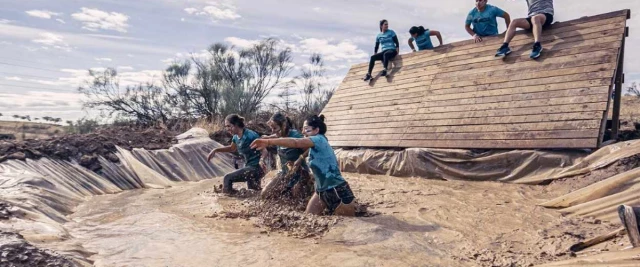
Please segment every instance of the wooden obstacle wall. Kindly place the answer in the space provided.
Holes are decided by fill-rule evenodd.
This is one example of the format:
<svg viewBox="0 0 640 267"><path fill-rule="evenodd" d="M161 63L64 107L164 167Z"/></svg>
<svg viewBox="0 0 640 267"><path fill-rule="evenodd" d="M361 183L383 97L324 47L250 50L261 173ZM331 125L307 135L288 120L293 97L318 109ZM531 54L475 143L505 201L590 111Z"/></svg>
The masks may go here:
<svg viewBox="0 0 640 267"><path fill-rule="evenodd" d="M503 36L487 38L477 45L471 40L444 45L433 50L407 54L397 57L390 75L367 83L362 80L367 70L368 63L353 65L323 111L328 127L327 137L333 147L406 147L514 149L523 148L597 148L602 140L617 70L621 74L622 58L627 19L631 16L629 9L555 24L543 32L543 54L537 61L528 58L533 42L531 33L518 33L510 44L513 52L503 60L493 56L502 42ZM373 73L374 77L382 69L381 62L377 62Z"/></svg>

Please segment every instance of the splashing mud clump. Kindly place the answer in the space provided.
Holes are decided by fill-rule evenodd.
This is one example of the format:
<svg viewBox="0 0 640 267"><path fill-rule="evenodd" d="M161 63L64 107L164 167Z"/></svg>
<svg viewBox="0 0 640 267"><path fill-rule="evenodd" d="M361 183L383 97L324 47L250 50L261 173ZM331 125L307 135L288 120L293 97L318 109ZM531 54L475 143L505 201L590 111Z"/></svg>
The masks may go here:
<svg viewBox="0 0 640 267"><path fill-rule="evenodd" d="M24 238L19 234L15 233L5 232L0 230L0 266L15 267L47 267L51 266L62 267L68 267L77 266L73 262L62 256L54 254L53 252L37 248L26 242Z"/></svg>

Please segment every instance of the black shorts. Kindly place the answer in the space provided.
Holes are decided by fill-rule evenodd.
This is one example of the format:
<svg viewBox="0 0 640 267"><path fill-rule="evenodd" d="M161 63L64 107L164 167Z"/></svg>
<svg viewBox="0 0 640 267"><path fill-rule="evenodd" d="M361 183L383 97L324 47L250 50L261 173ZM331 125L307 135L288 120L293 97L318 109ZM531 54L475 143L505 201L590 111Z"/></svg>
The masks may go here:
<svg viewBox="0 0 640 267"><path fill-rule="evenodd" d="M332 189L327 190L322 192L317 192L320 198L326 206L331 216L339 206L341 204L349 204L353 202L355 198L354 195L347 182L346 182Z"/></svg>
<svg viewBox="0 0 640 267"><path fill-rule="evenodd" d="M543 29L545 29L549 27L553 22L553 15L546 13L542 13L545 15L546 19L544 24L543 25ZM533 26L531 21L531 17L527 17L526 20L529 24L530 25L530 29L528 30L533 30Z"/></svg>

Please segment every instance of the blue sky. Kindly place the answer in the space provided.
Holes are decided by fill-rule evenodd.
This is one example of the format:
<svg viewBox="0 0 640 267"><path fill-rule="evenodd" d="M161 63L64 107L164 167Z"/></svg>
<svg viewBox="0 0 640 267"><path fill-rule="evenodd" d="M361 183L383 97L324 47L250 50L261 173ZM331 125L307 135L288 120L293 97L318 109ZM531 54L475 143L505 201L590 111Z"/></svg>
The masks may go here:
<svg viewBox="0 0 640 267"><path fill-rule="evenodd" d="M329 82L337 85L352 64L364 62L373 51L373 44L379 20L386 17L390 22L390 27L400 34L403 53L409 51L406 41L408 28L416 24L441 31L446 43L470 38L463 28L465 16L474 6L474 0L422 1L363 1L341 0L312 1L302 0L264 0L258 1L236 0L211 1L203 0L174 1L168 0L55 0L0 0L0 111L5 119L14 114L36 117L51 116L73 121L88 114L81 110L81 97L75 89L86 77L87 69L113 67L119 69L123 85L159 80L163 69L173 60L200 53L209 45L216 42L224 42L242 47L268 36L279 37L295 51L294 56L297 69L303 66L311 53L318 52L325 54ZM616 0L607 2L592 0L555 0L556 20L561 21L623 9L632 9L632 18L628 23L631 29L631 36L627 42L625 70L628 83L640 80L639 53L630 48L640 45L640 35L634 32L640 26L640 16L635 16L634 11L640 12L640 0ZM490 0L489 3L501 7L515 18L527 15L525 0Z"/></svg>

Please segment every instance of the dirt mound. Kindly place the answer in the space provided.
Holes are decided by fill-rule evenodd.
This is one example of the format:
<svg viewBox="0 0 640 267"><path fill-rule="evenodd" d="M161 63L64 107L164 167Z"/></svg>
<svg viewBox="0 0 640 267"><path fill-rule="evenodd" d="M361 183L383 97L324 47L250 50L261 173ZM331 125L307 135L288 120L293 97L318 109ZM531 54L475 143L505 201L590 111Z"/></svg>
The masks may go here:
<svg viewBox="0 0 640 267"><path fill-rule="evenodd" d="M571 177L555 180L550 183L549 186L545 187L545 191L550 192L563 192L563 194L569 193L607 179L618 174L640 167L640 154L621 159L614 163L602 168L594 170L588 173Z"/></svg>
<svg viewBox="0 0 640 267"><path fill-rule="evenodd" d="M176 143L176 133L159 127L145 128L140 128L133 126L119 126L105 128L89 134L71 134L59 137L48 139L36 139L21 141L0 141L0 162L11 159L25 160L26 159L38 159L42 157L65 160L76 160L81 165L93 171L99 171L101 167L98 161L98 156L102 156L110 161L117 163L119 160L115 154L117 145L128 150L135 148L144 148L150 150L169 148L171 145Z"/></svg>
<svg viewBox="0 0 640 267"><path fill-rule="evenodd" d="M66 267L77 266L72 261L51 251L40 249L26 242L20 234L0 231L0 266L15 267L48 267L52 266Z"/></svg>
<svg viewBox="0 0 640 267"><path fill-rule="evenodd" d="M320 216L309 214L304 212L308 200L304 199L290 199L270 200L260 199L257 192L244 189L240 189L234 196L236 198L243 198L244 201L232 204L223 211L207 216L208 218L229 219L237 219L254 220L254 226L264 229L262 233L276 232L284 234L291 237L302 238L320 237L334 225L338 223L342 217L332 216ZM368 211L368 204L357 204L356 215L360 217L369 217L377 214ZM214 187L214 190L206 192L209 194L220 194L220 189Z"/></svg>

